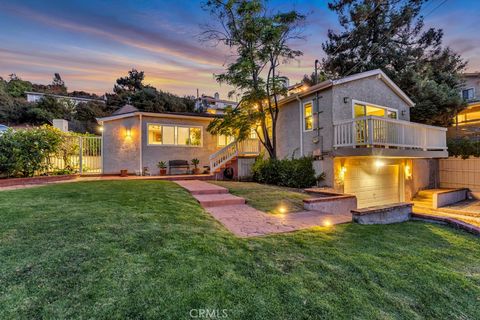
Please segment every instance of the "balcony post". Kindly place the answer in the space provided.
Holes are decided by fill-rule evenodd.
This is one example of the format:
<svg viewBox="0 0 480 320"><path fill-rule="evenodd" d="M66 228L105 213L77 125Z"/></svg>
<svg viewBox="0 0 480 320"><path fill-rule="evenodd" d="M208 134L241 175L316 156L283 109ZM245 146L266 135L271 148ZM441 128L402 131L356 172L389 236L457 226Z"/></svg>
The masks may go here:
<svg viewBox="0 0 480 320"><path fill-rule="evenodd" d="M427 151L427 129L425 128L423 128L423 151Z"/></svg>
<svg viewBox="0 0 480 320"><path fill-rule="evenodd" d="M367 118L367 123L368 135L367 140L368 138L368 144L369 146L373 146L374 141L373 137L373 133L374 131L372 118Z"/></svg>

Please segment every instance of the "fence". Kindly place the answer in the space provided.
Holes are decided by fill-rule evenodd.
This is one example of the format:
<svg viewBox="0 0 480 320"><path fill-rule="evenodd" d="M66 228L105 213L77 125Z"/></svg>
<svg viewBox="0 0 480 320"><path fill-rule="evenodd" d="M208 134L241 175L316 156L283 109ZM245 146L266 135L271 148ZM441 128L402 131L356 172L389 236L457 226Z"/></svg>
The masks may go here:
<svg viewBox="0 0 480 320"><path fill-rule="evenodd" d="M72 172L83 174L98 174L102 173L102 142L101 137L83 137L71 136L66 139L66 146L60 154L50 157L48 160L50 166L50 170L57 171L67 170Z"/></svg>
<svg viewBox="0 0 480 320"><path fill-rule="evenodd" d="M440 181L440 186L444 188L469 188L473 192L480 192L480 158L471 158L463 160L460 158L451 157L447 159L439 159Z"/></svg>

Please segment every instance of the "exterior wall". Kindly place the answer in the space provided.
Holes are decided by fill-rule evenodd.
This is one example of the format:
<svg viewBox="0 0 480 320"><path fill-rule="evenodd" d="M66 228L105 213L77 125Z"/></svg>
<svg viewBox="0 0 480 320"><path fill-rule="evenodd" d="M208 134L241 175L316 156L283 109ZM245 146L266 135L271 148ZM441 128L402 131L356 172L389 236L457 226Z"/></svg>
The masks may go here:
<svg viewBox="0 0 480 320"><path fill-rule="evenodd" d="M411 201L418 191L426 189L433 189L439 187L439 180L438 167L439 159L413 159L411 160L407 160L407 164L411 167L411 178L406 177L405 182L405 201Z"/></svg>
<svg viewBox="0 0 480 320"><path fill-rule="evenodd" d="M473 158L465 159L450 157L451 158L439 160L440 187L445 188L469 188L476 196L480 196L480 158Z"/></svg>
<svg viewBox="0 0 480 320"><path fill-rule="evenodd" d="M134 116L111 121L104 122L103 141L103 174L119 174L121 170L127 169L129 173L135 173L136 170L140 170L140 125L139 118ZM128 128L131 133L131 137L129 138L125 136Z"/></svg>
<svg viewBox="0 0 480 320"><path fill-rule="evenodd" d="M333 121L338 121L352 119L353 115L353 107L352 100L357 100L374 104L398 110L398 115L399 119L409 121L410 119L410 114L409 105L402 99L380 79L373 77L366 78L338 85L333 87L333 101L332 105L333 111ZM347 98L345 103L344 98ZM402 116L402 110L404 114Z"/></svg>
<svg viewBox="0 0 480 320"><path fill-rule="evenodd" d="M159 169L157 167L158 161L164 161L168 163L169 160L186 160L190 163L193 158L197 158L200 160L199 167L203 172L203 166L209 165L209 156L222 148L217 146L217 137L208 133L206 129L211 120L210 118L187 119L165 118L142 116L142 126L143 130L142 141L143 155L142 153L143 163L143 167L148 167L150 171L154 175L158 174ZM189 146L172 146L148 145L148 132L147 125L149 124L168 124L188 126L198 126L202 127L203 144L201 147Z"/></svg>
<svg viewBox="0 0 480 320"><path fill-rule="evenodd" d="M333 133L332 112L332 91L329 89L318 93L318 110L321 113L317 113L316 100L316 93L301 98L301 102L296 100L281 106L277 126L277 132L278 158L291 157L294 153L297 158L303 155L312 155L317 149L324 153L332 150ZM314 113L313 130L309 131L304 131L303 122L303 105L308 102L312 102ZM299 137L301 132L302 138Z"/></svg>

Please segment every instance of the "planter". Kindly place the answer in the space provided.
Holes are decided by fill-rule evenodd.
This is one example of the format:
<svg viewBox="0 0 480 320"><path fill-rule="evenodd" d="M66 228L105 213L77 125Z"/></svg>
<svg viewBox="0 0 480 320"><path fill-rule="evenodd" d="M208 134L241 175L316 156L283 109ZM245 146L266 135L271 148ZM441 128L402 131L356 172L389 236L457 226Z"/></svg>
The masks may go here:
<svg viewBox="0 0 480 320"><path fill-rule="evenodd" d="M128 175L128 170L124 169L125 170L120 170L120 176L123 177L127 177Z"/></svg>
<svg viewBox="0 0 480 320"><path fill-rule="evenodd" d="M161 169L160 170L160 175L162 175L163 176L167 174L167 169L165 168Z"/></svg>
<svg viewBox="0 0 480 320"><path fill-rule="evenodd" d="M200 169L198 168L194 168L192 171L193 174L199 174L200 173Z"/></svg>

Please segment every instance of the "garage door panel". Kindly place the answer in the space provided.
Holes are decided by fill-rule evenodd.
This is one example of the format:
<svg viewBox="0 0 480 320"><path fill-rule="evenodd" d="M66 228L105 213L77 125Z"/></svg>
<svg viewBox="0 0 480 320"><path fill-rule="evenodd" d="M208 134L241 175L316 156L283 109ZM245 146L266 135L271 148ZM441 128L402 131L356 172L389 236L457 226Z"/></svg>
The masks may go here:
<svg viewBox="0 0 480 320"><path fill-rule="evenodd" d="M380 168L376 168L370 165L358 165L354 166L348 167L344 181L344 192L357 195L358 207L364 207L399 202L399 165L387 165Z"/></svg>

